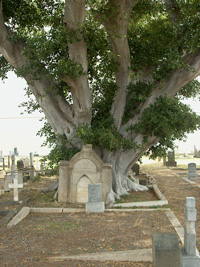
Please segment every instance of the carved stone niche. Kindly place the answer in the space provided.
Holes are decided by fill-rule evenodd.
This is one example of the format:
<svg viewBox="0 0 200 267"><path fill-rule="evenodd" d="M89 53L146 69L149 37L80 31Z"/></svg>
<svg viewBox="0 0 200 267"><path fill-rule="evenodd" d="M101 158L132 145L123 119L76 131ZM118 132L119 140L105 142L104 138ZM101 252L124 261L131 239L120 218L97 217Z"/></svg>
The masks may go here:
<svg viewBox="0 0 200 267"><path fill-rule="evenodd" d="M92 149L92 145L83 145L82 151L74 155L70 161L61 161L59 168L59 181L58 198L58 202L79 203L84 203L88 202L88 184L93 184L102 183L102 201L106 202L106 199L111 187L111 183L112 167L110 164L104 163L96 153Z"/></svg>

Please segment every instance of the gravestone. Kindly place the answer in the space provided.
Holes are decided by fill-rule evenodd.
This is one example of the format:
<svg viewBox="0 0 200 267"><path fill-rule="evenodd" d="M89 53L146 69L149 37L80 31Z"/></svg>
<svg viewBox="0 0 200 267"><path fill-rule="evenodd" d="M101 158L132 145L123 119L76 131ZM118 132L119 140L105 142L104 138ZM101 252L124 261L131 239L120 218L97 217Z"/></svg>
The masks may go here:
<svg viewBox="0 0 200 267"><path fill-rule="evenodd" d="M9 170L10 168L10 156L8 156L8 163L7 166Z"/></svg>
<svg viewBox="0 0 200 267"><path fill-rule="evenodd" d="M178 238L176 234L170 233L160 233L158 234L153 234L152 246L153 258L153 267L181 267L181 253L180 251Z"/></svg>
<svg viewBox="0 0 200 267"><path fill-rule="evenodd" d="M86 204L86 212L104 212L105 210L105 204L102 200L102 184L89 184L88 187L88 202Z"/></svg>
<svg viewBox="0 0 200 267"><path fill-rule="evenodd" d="M9 192L10 191L9 186L10 179L10 175L5 175L4 178L4 190L5 192Z"/></svg>
<svg viewBox="0 0 200 267"><path fill-rule="evenodd" d="M34 165L33 158L33 153L31 151L30 156L30 166L32 167Z"/></svg>
<svg viewBox="0 0 200 267"><path fill-rule="evenodd" d="M40 167L41 175L45 175L44 164L41 164Z"/></svg>
<svg viewBox="0 0 200 267"><path fill-rule="evenodd" d="M21 159L17 161L17 169L19 170L24 169L24 164L23 159L22 161Z"/></svg>
<svg viewBox="0 0 200 267"><path fill-rule="evenodd" d="M189 163L188 166L188 178L193 178L191 179L199 178L199 176L197 172L196 171L196 164L194 163Z"/></svg>
<svg viewBox="0 0 200 267"><path fill-rule="evenodd" d="M14 182L13 183L8 185L10 187L8 188L13 188L14 190L14 201L19 201L18 189L21 188L23 188L23 184L19 184L18 181L18 176L16 175L14 179Z"/></svg>
<svg viewBox="0 0 200 267"><path fill-rule="evenodd" d="M191 197L186 197L185 212L185 219L184 240L184 249L183 247L181 251L182 253L182 257L183 267L200 267L200 259L199 254L196 248L196 237L195 224L197 216L197 214L195 206L195 198Z"/></svg>
<svg viewBox="0 0 200 267"><path fill-rule="evenodd" d="M138 176L139 174L140 167L139 164L135 163L132 167L131 170L132 168L133 174L134 175Z"/></svg>
<svg viewBox="0 0 200 267"><path fill-rule="evenodd" d="M197 150L195 146L194 147L194 157L196 158L200 158L200 150Z"/></svg>
<svg viewBox="0 0 200 267"><path fill-rule="evenodd" d="M17 174L18 178L18 182L19 184L23 184L24 180L23 182L23 172L19 170Z"/></svg>
<svg viewBox="0 0 200 267"><path fill-rule="evenodd" d="M168 151L168 161L166 162L166 166L171 167L176 167L177 166L177 162L175 160L175 155L174 151Z"/></svg>
<svg viewBox="0 0 200 267"><path fill-rule="evenodd" d="M103 162L99 157L92 149L92 145L84 145L81 151L75 155L73 157L70 161L61 161L59 168L59 177L58 200L59 202L80 203L87 203L88 199L88 185L102 183L102 201L106 202L107 194L110 192L111 184L112 166L108 164Z"/></svg>
<svg viewBox="0 0 200 267"><path fill-rule="evenodd" d="M14 155L16 156L20 155L19 154L17 147L15 147L14 150Z"/></svg>
<svg viewBox="0 0 200 267"><path fill-rule="evenodd" d="M24 164L24 168L26 168L30 166L30 163L29 158L24 158L23 160Z"/></svg>
<svg viewBox="0 0 200 267"><path fill-rule="evenodd" d="M13 154L11 157L12 164L11 162L11 173L10 178L12 181L15 177L16 166L15 163L15 157Z"/></svg>

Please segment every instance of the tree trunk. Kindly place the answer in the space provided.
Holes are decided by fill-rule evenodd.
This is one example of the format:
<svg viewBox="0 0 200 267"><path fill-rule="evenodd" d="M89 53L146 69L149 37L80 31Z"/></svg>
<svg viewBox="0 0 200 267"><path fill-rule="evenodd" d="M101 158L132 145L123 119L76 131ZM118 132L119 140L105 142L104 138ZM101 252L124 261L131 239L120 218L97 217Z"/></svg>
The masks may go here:
<svg viewBox="0 0 200 267"><path fill-rule="evenodd" d="M148 188L144 186L136 184L131 180L128 177L128 173L130 169L143 153L143 151L137 150L139 151L129 150L125 151L109 152L105 149L103 157L103 161L112 165L112 186L107 198L106 205L109 207L111 207L115 201L115 200L120 198L120 196L129 194L130 191L141 191L148 190ZM150 144L150 139L149 141L149 146Z"/></svg>

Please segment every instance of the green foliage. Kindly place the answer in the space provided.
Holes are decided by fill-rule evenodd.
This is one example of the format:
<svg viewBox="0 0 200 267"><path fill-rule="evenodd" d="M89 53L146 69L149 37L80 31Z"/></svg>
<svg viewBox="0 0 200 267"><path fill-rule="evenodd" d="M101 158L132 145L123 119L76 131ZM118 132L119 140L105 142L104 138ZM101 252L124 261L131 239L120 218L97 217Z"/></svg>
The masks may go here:
<svg viewBox="0 0 200 267"><path fill-rule="evenodd" d="M123 122L126 122L131 118L137 113L139 113L139 109L138 108L139 104L145 101L151 94L151 93L153 86L152 84L142 82L138 82L135 84L130 83L127 89L127 100L128 98L127 104L125 108L123 120Z"/></svg>
<svg viewBox="0 0 200 267"><path fill-rule="evenodd" d="M3 80L7 78L7 75L8 71L14 70L13 69L10 65L5 59L4 57L0 55L0 79L1 79Z"/></svg>
<svg viewBox="0 0 200 267"><path fill-rule="evenodd" d="M68 160L68 161L80 150L75 147L72 146L68 141L64 135L57 135L53 132L52 128L48 122L45 122L43 128L36 134L41 137L44 136L46 139L44 143L43 142L43 146L49 146L51 149L50 153L41 160L41 162L45 163L46 161L47 165L46 167L48 170L48 168L52 170L51 174L53 175L58 173L59 162L62 160Z"/></svg>
<svg viewBox="0 0 200 267"><path fill-rule="evenodd" d="M167 148L173 148L173 143L176 139L181 140L185 139L186 133L193 132L200 128L200 116L196 115L188 106L180 102L177 98L171 99L164 96L160 96L154 104L152 104L146 109L145 109L142 117L138 123L130 127L129 130L130 131L141 133L147 138L149 136L155 136L160 137L159 144L155 146L151 149L154 153L154 155L164 155Z"/></svg>
<svg viewBox="0 0 200 267"><path fill-rule="evenodd" d="M63 74L75 79L84 74L82 66L69 58L68 43L79 42L79 33L83 34L87 46L88 68L87 74L92 95L92 125L78 125L74 138L80 138L83 143L89 143L96 147L105 148L112 152L120 149L141 148L125 138L119 133L111 117L110 112L117 87L115 78L115 74L118 70L117 55L112 54L107 32L103 24L109 18L114 18L118 14L117 7L113 7L112 1L104 0L86 0L86 17L85 24L77 31L69 31L63 21L65 4L63 0L3 0L3 13L6 24L14 32L10 37L14 42L23 41L25 45L23 53L29 61L21 70L16 72L19 76L32 75L32 81L53 78L55 85L44 93L58 94L73 104L69 87L63 80ZM186 52L197 51L200 47L200 0L185 1L177 0L180 11L176 26L171 20L163 1L153 0L142 0L137 3L132 12L128 30L128 40L130 48L131 64L130 68L131 76L131 82L127 88L127 102L124 112L123 123L127 122L140 112L139 108L151 95L159 81L162 86L162 81L168 77L174 70L188 67L181 59ZM168 147L173 147L173 140L184 138L185 133L194 131L199 125L199 117L192 113L189 108L179 102L177 98L171 100L165 97L160 97L155 103L145 110L139 123L133 126L129 130L143 134L146 138L152 135L160 136L160 143L151 149L156 153L164 154ZM69 160L78 150L72 146L73 140L67 140L62 136L56 136L49 124L45 123L43 128L38 134L46 137L45 145L50 146L53 150L47 158L50 162L50 166L55 167L61 159ZM199 92L199 82L193 81L185 86L176 96L180 97L195 97ZM40 107L31 97L31 90L27 88L27 94L31 99L21 105L29 114ZM0 78L6 78L6 73L13 68L0 55ZM148 79L144 80L145 75Z"/></svg>
<svg viewBox="0 0 200 267"><path fill-rule="evenodd" d="M189 98L194 97L194 98L200 94L200 82L198 80L194 80L192 81L185 86L179 91L177 95L182 98Z"/></svg>
<svg viewBox="0 0 200 267"><path fill-rule="evenodd" d="M84 145L85 144L92 144L94 148L98 148L105 149L105 148L109 151L115 151L117 150L136 147L136 145L133 145L131 141L127 139L126 139L117 131L116 127L113 122L113 119L109 117L109 118L100 124L99 123L98 127L92 126L91 128L88 124L81 126L77 127L76 132L76 136L80 138Z"/></svg>

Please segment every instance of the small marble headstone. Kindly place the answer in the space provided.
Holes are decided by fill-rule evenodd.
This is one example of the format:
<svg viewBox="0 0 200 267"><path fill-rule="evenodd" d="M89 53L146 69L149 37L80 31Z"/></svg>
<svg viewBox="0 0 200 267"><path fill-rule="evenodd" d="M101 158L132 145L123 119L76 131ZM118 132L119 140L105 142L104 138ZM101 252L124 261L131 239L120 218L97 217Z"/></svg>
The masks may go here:
<svg viewBox="0 0 200 267"><path fill-rule="evenodd" d="M102 184L98 183L100 184L88 184L88 201L91 202L101 202L102 200Z"/></svg>
<svg viewBox="0 0 200 267"><path fill-rule="evenodd" d="M188 178L198 178L199 176L197 172L196 171L196 164L194 163L189 163L188 166Z"/></svg>
<svg viewBox="0 0 200 267"><path fill-rule="evenodd" d="M196 237L195 224L197 216L197 212L195 206L195 198L191 197L186 197L185 212L185 220L184 239L184 246L181 251L182 253L182 266L185 267L200 267L200 259L199 254L196 248Z"/></svg>
<svg viewBox="0 0 200 267"><path fill-rule="evenodd" d="M106 203L102 202L102 184L88 184L88 202L86 204L86 212L104 212L105 210L105 204Z"/></svg>

